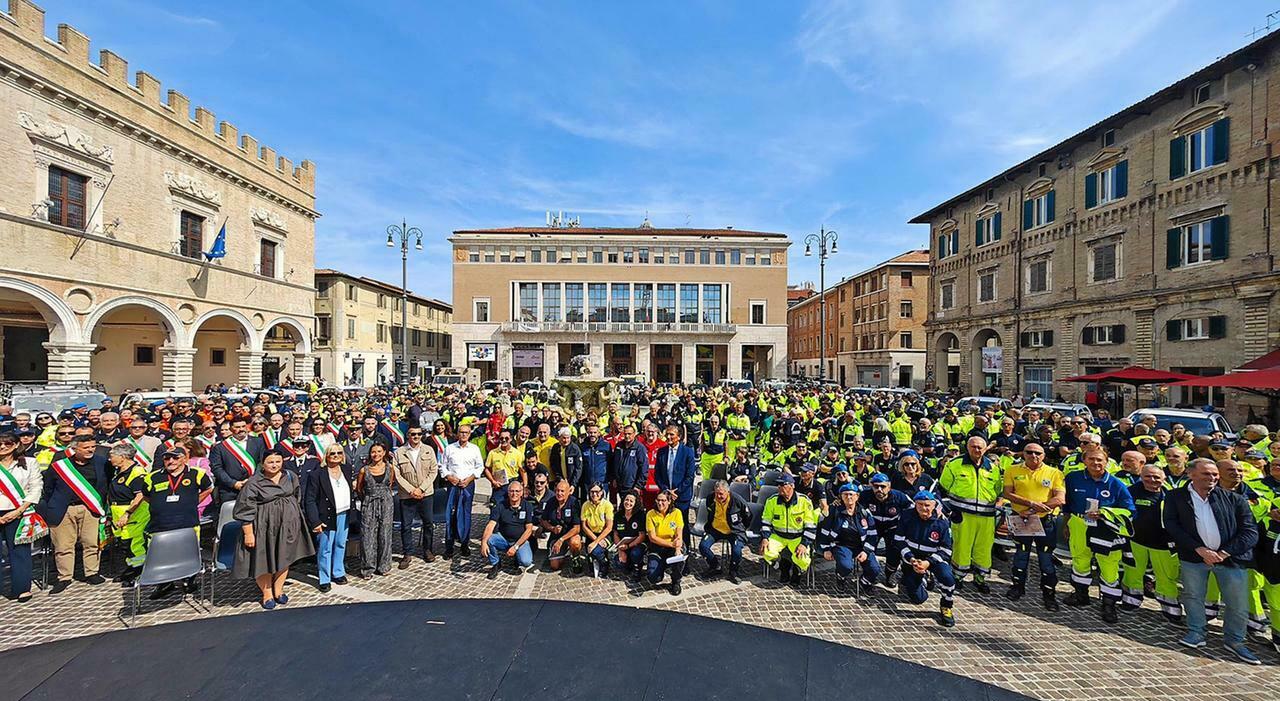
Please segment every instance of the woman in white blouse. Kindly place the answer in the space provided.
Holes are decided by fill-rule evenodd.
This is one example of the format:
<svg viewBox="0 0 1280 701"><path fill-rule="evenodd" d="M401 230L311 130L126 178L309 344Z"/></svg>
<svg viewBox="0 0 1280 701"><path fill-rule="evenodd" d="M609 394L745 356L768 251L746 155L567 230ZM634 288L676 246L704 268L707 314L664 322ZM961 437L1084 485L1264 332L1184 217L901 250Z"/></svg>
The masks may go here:
<svg viewBox="0 0 1280 701"><path fill-rule="evenodd" d="M19 442L14 432L0 433L0 531L7 549L11 568L10 577L10 597L24 603L31 600L32 555L30 543L17 544L17 540L26 514L34 511L34 505L40 501L43 477L36 462L32 458L20 457L17 453Z"/></svg>
<svg viewBox="0 0 1280 701"><path fill-rule="evenodd" d="M316 554L320 591L328 593L333 583L342 585L347 583L344 565L349 519L354 520L354 484L343 446L336 443L325 449L323 469L314 469L306 476L303 491L304 509L308 526L316 537Z"/></svg>

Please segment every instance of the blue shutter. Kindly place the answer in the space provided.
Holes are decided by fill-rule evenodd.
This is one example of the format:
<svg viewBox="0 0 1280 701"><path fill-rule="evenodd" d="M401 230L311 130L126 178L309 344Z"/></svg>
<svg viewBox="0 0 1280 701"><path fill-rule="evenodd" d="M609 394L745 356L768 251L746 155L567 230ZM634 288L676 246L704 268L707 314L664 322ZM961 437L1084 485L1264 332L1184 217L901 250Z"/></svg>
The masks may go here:
<svg viewBox="0 0 1280 701"><path fill-rule="evenodd" d="M999 241L1001 238L1001 213L997 211L993 217L993 236L994 240Z"/></svg>
<svg viewBox="0 0 1280 701"><path fill-rule="evenodd" d="M1209 222L1211 238L1210 246L1211 250L1211 260L1223 260L1229 258L1229 217L1224 215L1213 219Z"/></svg>
<svg viewBox="0 0 1280 701"><path fill-rule="evenodd" d="M1088 173L1085 178L1085 205L1086 209L1093 209L1097 204L1097 191L1098 173Z"/></svg>
<svg viewBox="0 0 1280 701"><path fill-rule="evenodd" d="M1023 220L1022 225L1023 231L1032 228L1033 214L1033 204L1032 200L1025 200L1023 210Z"/></svg>
<svg viewBox="0 0 1280 701"><path fill-rule="evenodd" d="M1173 269L1181 266L1182 262L1181 255L1181 240L1182 228L1173 228L1167 230L1167 238L1166 265L1167 269Z"/></svg>
<svg viewBox="0 0 1280 701"><path fill-rule="evenodd" d="M1212 163L1209 165L1214 165L1226 162L1229 156L1229 118L1223 118L1212 125L1208 132L1211 139L1211 151Z"/></svg>
<svg viewBox="0 0 1280 701"><path fill-rule="evenodd" d="M1127 172L1128 168L1126 159L1116 164L1114 172L1114 192L1117 199L1127 197Z"/></svg>
<svg viewBox="0 0 1280 701"><path fill-rule="evenodd" d="M1173 180L1182 177L1186 174L1186 136L1180 136L1170 141L1170 179Z"/></svg>
<svg viewBox="0 0 1280 701"><path fill-rule="evenodd" d="M1046 202L1046 213L1045 224L1055 221L1055 190L1051 190L1047 193Z"/></svg>

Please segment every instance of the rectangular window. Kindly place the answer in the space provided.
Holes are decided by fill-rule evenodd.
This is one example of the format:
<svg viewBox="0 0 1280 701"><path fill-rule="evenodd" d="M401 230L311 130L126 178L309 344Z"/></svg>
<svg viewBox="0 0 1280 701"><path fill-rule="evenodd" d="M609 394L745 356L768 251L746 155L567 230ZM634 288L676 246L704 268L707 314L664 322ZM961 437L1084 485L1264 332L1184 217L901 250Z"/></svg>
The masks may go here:
<svg viewBox="0 0 1280 701"><path fill-rule="evenodd" d="M995 300L996 296L996 280L994 271L984 272L979 274L978 289L978 302L990 302Z"/></svg>
<svg viewBox="0 0 1280 701"><path fill-rule="evenodd" d="M260 240L260 259L259 266L260 274L267 277L276 277L277 271L277 243L267 239Z"/></svg>
<svg viewBox="0 0 1280 701"><path fill-rule="evenodd" d="M534 249L530 251L531 262L536 263L541 263L543 258L543 251L540 249Z"/></svg>
<svg viewBox="0 0 1280 701"><path fill-rule="evenodd" d="M542 283L542 320L545 322L561 322L561 287L560 283Z"/></svg>
<svg viewBox="0 0 1280 701"><path fill-rule="evenodd" d="M747 251L746 258L746 265L751 266L756 265L756 256L754 251Z"/></svg>
<svg viewBox="0 0 1280 701"><path fill-rule="evenodd" d="M691 265L696 263L696 252L692 249L686 249L684 252L684 264Z"/></svg>
<svg viewBox="0 0 1280 701"><path fill-rule="evenodd" d="M592 264L602 264L604 261L604 252L598 249L592 250Z"/></svg>
<svg viewBox="0 0 1280 701"><path fill-rule="evenodd" d="M354 302L358 301L358 288L350 284L346 284L346 300Z"/></svg>
<svg viewBox="0 0 1280 701"><path fill-rule="evenodd" d="M912 348L912 332L900 332L899 343L900 348L904 348L907 349Z"/></svg>
<svg viewBox="0 0 1280 701"><path fill-rule="evenodd" d="M606 283L588 283L589 323L604 323L608 321L608 300L607 296L608 292Z"/></svg>
<svg viewBox="0 0 1280 701"><path fill-rule="evenodd" d="M411 331L411 342L413 346L418 347L422 347L422 334L421 330L415 329Z"/></svg>
<svg viewBox="0 0 1280 701"><path fill-rule="evenodd" d="M468 253L468 262L473 263L480 263L480 253L477 251L472 251Z"/></svg>
<svg viewBox="0 0 1280 701"><path fill-rule="evenodd" d="M740 249L730 249L730 265L741 265L742 260L742 254Z"/></svg>
<svg viewBox="0 0 1280 701"><path fill-rule="evenodd" d="M1047 292L1049 289L1049 266L1050 264L1048 259L1042 259L1029 262L1027 273L1027 289L1028 293L1033 294Z"/></svg>
<svg viewBox="0 0 1280 701"><path fill-rule="evenodd" d="M1055 220L1055 192L1051 190L1041 195L1024 201L1023 224L1023 229L1029 229L1045 225Z"/></svg>
<svg viewBox="0 0 1280 701"><path fill-rule="evenodd" d="M482 300L478 299L473 301L474 321L478 323L485 323L489 322L490 314L490 303L487 298Z"/></svg>
<svg viewBox="0 0 1280 701"><path fill-rule="evenodd" d="M631 321L631 288L629 283L611 283L610 312L610 321L617 323L626 323Z"/></svg>
<svg viewBox="0 0 1280 701"><path fill-rule="evenodd" d="M619 261L619 255L616 251L612 251L607 254L607 259L610 264L617 264Z"/></svg>
<svg viewBox="0 0 1280 701"><path fill-rule="evenodd" d="M711 262L711 251L708 249L701 249L699 252L699 263L703 265L709 265Z"/></svg>
<svg viewBox="0 0 1280 701"><path fill-rule="evenodd" d="M200 259L202 255L204 218L185 210L180 213L180 236L179 255L193 259Z"/></svg>
<svg viewBox="0 0 1280 701"><path fill-rule="evenodd" d="M955 299L954 296L954 283L948 282L940 285L940 309L947 310L954 308Z"/></svg>
<svg viewBox="0 0 1280 701"><path fill-rule="evenodd" d="M538 293L538 283L519 283L518 288L518 321L529 323L535 323L538 319L538 306L539 302Z"/></svg>
<svg viewBox="0 0 1280 701"><path fill-rule="evenodd" d="M912 301L900 301L900 318L913 318L913 305Z"/></svg>
<svg viewBox="0 0 1280 701"><path fill-rule="evenodd" d="M634 251L631 249L625 249L622 254L622 262L626 264L634 264Z"/></svg>
<svg viewBox="0 0 1280 701"><path fill-rule="evenodd" d="M583 283L565 283L565 321L573 323L579 323L584 321L583 302Z"/></svg>
<svg viewBox="0 0 1280 701"><path fill-rule="evenodd" d="M509 251L503 250L499 255L499 262L506 263L511 263L511 255Z"/></svg>
<svg viewBox="0 0 1280 701"><path fill-rule="evenodd" d="M484 252L484 263L494 263L496 258L494 250L489 249Z"/></svg>
<svg viewBox="0 0 1280 701"><path fill-rule="evenodd" d="M1174 179L1226 162L1229 154L1229 118L1224 118L1190 134L1176 137L1170 141L1170 179Z"/></svg>
<svg viewBox="0 0 1280 701"><path fill-rule="evenodd" d="M587 261L587 253L585 248L581 248L576 251L576 262L580 264L585 264Z"/></svg>
<svg viewBox="0 0 1280 701"><path fill-rule="evenodd" d="M634 321L638 323L652 323L653 319L653 285L649 283L637 283L634 287L634 300L635 306L634 317Z"/></svg>
<svg viewBox="0 0 1280 701"><path fill-rule="evenodd" d="M1121 199L1127 196L1127 160L1122 160L1109 168L1085 175L1085 207L1089 209Z"/></svg>
<svg viewBox="0 0 1280 701"><path fill-rule="evenodd" d="M654 251L654 257L653 262L657 265L661 265L665 264L665 257L663 249L658 249Z"/></svg>
<svg viewBox="0 0 1280 701"><path fill-rule="evenodd" d="M401 332L401 328L397 326L393 326L390 328L391 336L391 341L393 345L402 345L401 339L402 337Z"/></svg>
<svg viewBox="0 0 1280 701"><path fill-rule="evenodd" d="M226 349L222 348L212 348L210 351L210 366L222 367L226 366Z"/></svg>
<svg viewBox="0 0 1280 701"><path fill-rule="evenodd" d="M346 336L348 340L355 338L356 334L356 323L354 319L347 319L347 334Z"/></svg>
<svg viewBox="0 0 1280 701"><path fill-rule="evenodd" d="M377 294L376 304L378 308L386 308L386 297L381 294Z"/></svg>
<svg viewBox="0 0 1280 701"><path fill-rule="evenodd" d="M1113 129L1105 130L1102 136L1101 145L1104 147L1114 146L1116 137L1116 131Z"/></svg>
<svg viewBox="0 0 1280 701"><path fill-rule="evenodd" d="M726 251L722 250L716 250L714 255L715 257L715 264L721 266L726 265Z"/></svg>
<svg viewBox="0 0 1280 701"><path fill-rule="evenodd" d="M1167 255L1167 268L1173 268L1192 266L1212 261L1227 259L1229 251L1229 219L1226 215L1176 228L1168 230Z"/></svg>
<svg viewBox="0 0 1280 701"><path fill-rule="evenodd" d="M1105 326L1086 327L1086 331L1092 331L1093 340L1091 345L1108 345L1116 343L1115 325L1105 325Z"/></svg>
<svg viewBox="0 0 1280 701"><path fill-rule="evenodd" d="M1208 318L1194 318L1190 319L1182 320L1183 327L1182 336L1182 340L1205 340L1209 338Z"/></svg>
<svg viewBox="0 0 1280 701"><path fill-rule="evenodd" d="M513 258L513 262L518 264L527 263L527 255L524 249L518 249L514 254Z"/></svg>
<svg viewBox="0 0 1280 701"><path fill-rule="evenodd" d="M376 339L378 343L384 343L386 340L386 324L378 323L376 327Z"/></svg>
<svg viewBox="0 0 1280 701"><path fill-rule="evenodd" d="M959 230L957 229L946 233L940 234L937 239L937 255L938 259L943 259L958 253L958 248Z"/></svg>
<svg viewBox="0 0 1280 701"><path fill-rule="evenodd" d="M900 286L906 288L911 288L913 285L913 273L909 271L902 271L900 274Z"/></svg>
<svg viewBox="0 0 1280 701"><path fill-rule="evenodd" d="M317 316L317 335L319 339L326 340L330 338L331 332L331 318L328 316Z"/></svg>
<svg viewBox="0 0 1280 701"><path fill-rule="evenodd" d="M676 322L676 284L670 284L660 283L657 287L657 322L661 324L670 324Z"/></svg>
<svg viewBox="0 0 1280 701"><path fill-rule="evenodd" d="M1053 389L1053 368L1028 366L1024 370L1025 393L1027 397L1038 396L1043 398L1054 396Z"/></svg>
<svg viewBox="0 0 1280 701"><path fill-rule="evenodd" d="M698 284L680 284L680 323L694 324L698 322L699 298Z"/></svg>
<svg viewBox="0 0 1280 701"><path fill-rule="evenodd" d="M766 323L766 303L762 301L752 301L750 304L750 323L754 325L762 325Z"/></svg>
<svg viewBox="0 0 1280 701"><path fill-rule="evenodd" d="M722 297L722 286L718 284L705 284L702 286L703 292L702 298L703 300L702 319L703 323L710 324L718 324L722 323L721 305Z"/></svg>
<svg viewBox="0 0 1280 701"><path fill-rule="evenodd" d="M975 246L980 247L1000 240L1001 236L1001 217L999 212L990 216L982 218L976 220L975 227Z"/></svg>
<svg viewBox="0 0 1280 701"><path fill-rule="evenodd" d="M1090 249L1092 271L1090 280L1095 283L1110 281L1118 279L1119 242L1114 242L1094 245Z"/></svg>
<svg viewBox="0 0 1280 701"><path fill-rule="evenodd" d="M145 345L134 345L134 365L139 366L150 366L155 365L155 346Z"/></svg>
<svg viewBox="0 0 1280 701"><path fill-rule="evenodd" d="M1171 320L1167 322L1167 339L1173 341L1220 339L1226 337L1227 319L1226 315L1215 315L1215 316L1186 319Z"/></svg>
<svg viewBox="0 0 1280 701"><path fill-rule="evenodd" d="M771 266L771 257L769 253L762 251L758 257L758 265L763 266Z"/></svg>
<svg viewBox="0 0 1280 701"><path fill-rule="evenodd" d="M48 198L51 204L48 210L48 222L70 228L84 230L87 208L87 188L88 178L55 166L50 166L48 172Z"/></svg>
<svg viewBox="0 0 1280 701"><path fill-rule="evenodd" d="M555 263L559 260L557 256L557 249L551 248L546 250L545 261L547 263Z"/></svg>
<svg viewBox="0 0 1280 701"><path fill-rule="evenodd" d="M650 253L649 249L645 248L640 248L637 252L637 259L639 264L648 264L650 261Z"/></svg>

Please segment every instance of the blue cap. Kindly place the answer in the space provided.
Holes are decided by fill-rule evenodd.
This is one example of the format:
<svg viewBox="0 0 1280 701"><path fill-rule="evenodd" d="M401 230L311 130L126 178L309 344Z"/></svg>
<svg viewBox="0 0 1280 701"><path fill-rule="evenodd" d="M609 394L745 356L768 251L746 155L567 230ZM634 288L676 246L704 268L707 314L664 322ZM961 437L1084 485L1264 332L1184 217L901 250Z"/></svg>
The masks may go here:
<svg viewBox="0 0 1280 701"><path fill-rule="evenodd" d="M886 474L882 473L876 473L871 477L869 481L873 484L880 483L890 483L890 478Z"/></svg>
<svg viewBox="0 0 1280 701"><path fill-rule="evenodd" d="M919 454L916 450L912 449L908 449L901 452L898 457L900 459L907 456L919 458Z"/></svg>
<svg viewBox="0 0 1280 701"><path fill-rule="evenodd" d="M850 472L849 467L843 463L838 463L834 468L834 473L839 473L843 472L846 473Z"/></svg>
<svg viewBox="0 0 1280 701"><path fill-rule="evenodd" d="M73 410L78 409L82 409L87 408L87 403L82 402L71 405L69 408Z"/></svg>
<svg viewBox="0 0 1280 701"><path fill-rule="evenodd" d="M835 490L837 496L846 492L852 492L857 493L858 491L856 487L851 483L846 483L838 486Z"/></svg>
<svg viewBox="0 0 1280 701"><path fill-rule="evenodd" d="M919 490L914 496L914 501L938 501L937 497L930 490Z"/></svg>
<svg viewBox="0 0 1280 701"><path fill-rule="evenodd" d="M812 463L806 462L800 468L801 473L816 472L816 466Z"/></svg>
<svg viewBox="0 0 1280 701"><path fill-rule="evenodd" d="M795 485L795 478L791 475L785 473L779 477L779 484L786 484Z"/></svg>

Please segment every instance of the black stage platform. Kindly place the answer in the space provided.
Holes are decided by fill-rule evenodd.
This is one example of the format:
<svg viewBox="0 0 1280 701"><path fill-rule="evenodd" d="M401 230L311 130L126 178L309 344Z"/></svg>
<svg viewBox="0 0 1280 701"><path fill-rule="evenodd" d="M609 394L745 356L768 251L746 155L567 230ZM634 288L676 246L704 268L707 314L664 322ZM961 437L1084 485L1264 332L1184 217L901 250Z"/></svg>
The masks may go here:
<svg viewBox="0 0 1280 701"><path fill-rule="evenodd" d="M240 615L106 633L0 653L0 698L56 701L214 699L242 700L277 699L619 699L822 699L929 700L1026 699L1013 692L899 660L806 637L685 614L602 605L521 600L430 600L315 607Z"/></svg>

